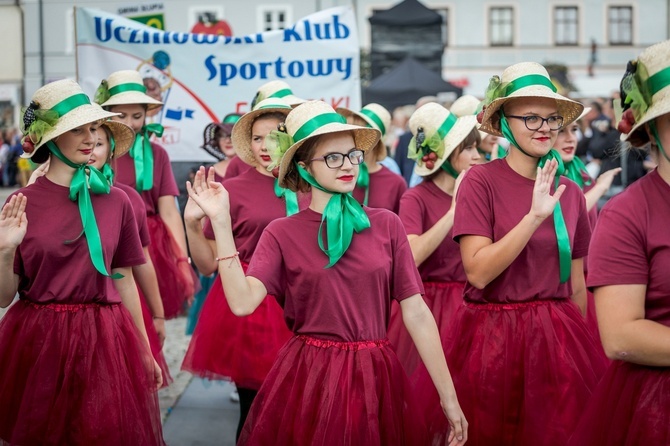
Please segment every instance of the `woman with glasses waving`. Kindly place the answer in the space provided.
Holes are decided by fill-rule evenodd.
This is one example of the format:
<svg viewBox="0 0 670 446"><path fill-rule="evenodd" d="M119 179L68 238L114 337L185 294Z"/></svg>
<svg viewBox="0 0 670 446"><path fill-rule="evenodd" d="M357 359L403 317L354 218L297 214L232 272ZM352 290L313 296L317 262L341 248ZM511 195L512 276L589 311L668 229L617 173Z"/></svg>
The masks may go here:
<svg viewBox="0 0 670 446"><path fill-rule="evenodd" d="M507 68L501 78L493 77L486 93L486 107L479 116L482 131L506 137L511 143L507 157L471 168L460 185L453 231L454 239L459 242L462 260L468 282L464 291L464 304L455 315L451 341L446 344L448 361L460 366L454 380L471 427L471 445L564 445L572 432L604 366L583 318L586 297L582 259L587 253L591 233L583 194L575 184L560 176L560 156L552 149L558 130L577 119L584 106L557 94L544 67L535 63L520 63ZM441 431L437 422L432 427L439 441Z"/></svg>
<svg viewBox="0 0 670 446"><path fill-rule="evenodd" d="M224 187L199 173L193 186L187 184L190 196L211 219L215 234L220 275L229 305L237 315L253 313L269 293L277 297L294 336L281 351L254 403L238 443L242 445L374 445L429 445L406 376L386 336L392 298L400 302L405 322L434 380L450 425L451 444L463 444L467 439L467 424L460 409L441 347L434 319L420 296L423 291L407 237L398 216L385 209L363 208L351 195L365 151L378 144L379 130L344 124L345 120L323 101L313 101L301 105L288 114L284 131L271 134L274 144L273 158L278 170L279 183L295 191L312 191L310 207L290 217L275 220L263 231L245 278L232 234L228 193Z"/></svg>

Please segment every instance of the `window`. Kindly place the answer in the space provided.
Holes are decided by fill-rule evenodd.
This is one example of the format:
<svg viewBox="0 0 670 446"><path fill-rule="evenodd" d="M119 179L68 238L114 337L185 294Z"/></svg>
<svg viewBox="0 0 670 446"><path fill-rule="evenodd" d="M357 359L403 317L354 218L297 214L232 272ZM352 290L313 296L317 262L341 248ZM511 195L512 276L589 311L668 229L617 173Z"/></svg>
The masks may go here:
<svg viewBox="0 0 670 446"><path fill-rule="evenodd" d="M289 25L291 20L289 6L265 6L260 8L260 32L285 29Z"/></svg>
<svg viewBox="0 0 670 446"><path fill-rule="evenodd" d="M513 11L513 7L492 7L490 10L489 25L490 23L490 44L493 46L513 46L513 32L514 28Z"/></svg>
<svg viewBox="0 0 670 446"><path fill-rule="evenodd" d="M442 25L442 40L444 47L448 46L449 34L449 8L437 8L432 10L441 15L443 20Z"/></svg>
<svg viewBox="0 0 670 446"><path fill-rule="evenodd" d="M631 6L611 6L608 13L609 25L608 31L609 33L609 41L610 45L632 45L633 41L632 8Z"/></svg>
<svg viewBox="0 0 670 446"><path fill-rule="evenodd" d="M562 7L556 7L554 11L554 37L556 45L578 45L578 6Z"/></svg>

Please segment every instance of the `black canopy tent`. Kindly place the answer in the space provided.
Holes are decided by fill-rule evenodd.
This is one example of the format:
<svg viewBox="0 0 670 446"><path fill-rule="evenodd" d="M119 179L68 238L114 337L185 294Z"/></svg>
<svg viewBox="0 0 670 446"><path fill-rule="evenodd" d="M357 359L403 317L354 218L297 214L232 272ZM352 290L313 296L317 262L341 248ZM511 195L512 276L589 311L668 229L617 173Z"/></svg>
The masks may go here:
<svg viewBox="0 0 670 446"><path fill-rule="evenodd" d="M442 79L440 75L429 69L412 57L408 56L391 70L374 79L368 87L363 89L363 103L367 104L373 102L378 103L390 110L402 105L413 104L422 96L435 95L439 93L454 93L454 98L462 95L462 89Z"/></svg>
<svg viewBox="0 0 670 446"><path fill-rule="evenodd" d="M417 0L405 0L391 8L383 11L378 11L369 18L370 24L376 25L424 26L429 25L442 24L442 17L434 11L428 8Z"/></svg>

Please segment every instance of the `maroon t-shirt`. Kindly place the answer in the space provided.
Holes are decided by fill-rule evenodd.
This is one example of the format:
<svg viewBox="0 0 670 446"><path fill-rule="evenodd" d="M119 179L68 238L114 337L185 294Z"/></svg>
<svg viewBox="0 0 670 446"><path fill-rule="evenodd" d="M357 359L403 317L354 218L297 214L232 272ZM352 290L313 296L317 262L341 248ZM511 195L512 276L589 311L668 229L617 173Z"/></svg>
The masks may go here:
<svg viewBox="0 0 670 446"><path fill-rule="evenodd" d="M82 225L78 204L68 199L69 188L55 184L45 177L39 177L33 185L21 189L13 194L22 193L28 198L26 212L28 223L26 236L16 251L13 270L20 278L18 291L21 298L40 303L119 303L121 299L111 279L97 272L91 261L86 239L82 232ZM101 239L105 263L109 273L114 268L137 266L145 262L132 207L127 196L119 188L112 188L108 195L90 194Z"/></svg>
<svg viewBox="0 0 670 446"><path fill-rule="evenodd" d="M644 177L630 185L625 191L611 199L601 211L591 244L587 285L593 287L611 285L642 284L647 286L645 300L645 318L670 326L670 232L666 229L670 218L670 207L667 202L670 195L670 187L655 170Z"/></svg>
<svg viewBox="0 0 670 446"><path fill-rule="evenodd" d="M457 198L458 202L453 231L455 241L462 235L474 235L486 237L496 243L519 223L531 208L534 180L521 176L509 166L506 159L497 159L486 164L473 166L462 181ZM524 302L543 299L569 298L572 293L571 280L560 283L559 257L553 216L549 216L532 235L528 243L513 262L501 274L481 291L466 282L464 297L469 301L498 303L515 302ZM587 256L591 232L584 196L580 188L568 178L560 177L560 184L565 184L566 188L560 200L562 211L568 232L573 260Z"/></svg>
<svg viewBox="0 0 670 446"><path fill-rule="evenodd" d="M405 227L407 234L422 235L430 229L449 211L453 198L429 180L423 182L407 191L401 198L399 215ZM461 259L459 244L452 239L452 228L443 241L436 249L419 267L419 271L424 282L466 282L466 277Z"/></svg>
<svg viewBox="0 0 670 446"><path fill-rule="evenodd" d="M407 185L402 177L394 173L382 165L380 170L370 174L368 201L368 207L375 208L385 208L397 214L399 210L400 199L407 188ZM365 188L357 187L353 190L353 195L359 203L363 204L365 196Z"/></svg>
<svg viewBox="0 0 670 446"><path fill-rule="evenodd" d="M146 206L140 194L133 188L122 183L116 183L114 186L122 190L128 197L132 206L135 219L137 224L140 241L143 248L149 246L151 241L147 223Z"/></svg>
<svg viewBox="0 0 670 446"><path fill-rule="evenodd" d="M347 341L386 339L392 298L399 301L424 291L415 265L405 231L399 218L388 210L365 208L371 222L371 227L353 235L352 243L342 258L332 268L325 268L329 259L319 248L317 238L322 215L309 208L293 216L274 220L263 233L247 273L263 282L269 294L276 296L284 311L284 316L288 326L293 332L330 340Z"/></svg>
<svg viewBox="0 0 670 446"><path fill-rule="evenodd" d="M242 159L235 155L230 161L226 170L225 179L230 179L235 177L249 170L253 169L256 170L253 166L246 164Z"/></svg>
<svg viewBox="0 0 670 446"><path fill-rule="evenodd" d="M240 259L244 262L249 262L264 229L273 220L286 216L286 205L284 199L276 196L274 190L275 177L264 175L255 169L251 169L234 178L225 180L223 184L229 194L232 229L236 247L240 254ZM211 240L215 239L211 223L207 220L204 227L204 236ZM309 195L299 194L299 209L304 209L309 206Z"/></svg>
<svg viewBox="0 0 670 446"><path fill-rule="evenodd" d="M153 188L148 191L141 192L141 196L145 203L147 215L151 216L158 214L158 199L163 196L179 196L179 192L171 167L168 155L164 148L157 144L152 142L151 144L154 157L153 182ZM136 188L136 181L134 161L129 153L117 159L113 166L114 170L116 174L115 181Z"/></svg>

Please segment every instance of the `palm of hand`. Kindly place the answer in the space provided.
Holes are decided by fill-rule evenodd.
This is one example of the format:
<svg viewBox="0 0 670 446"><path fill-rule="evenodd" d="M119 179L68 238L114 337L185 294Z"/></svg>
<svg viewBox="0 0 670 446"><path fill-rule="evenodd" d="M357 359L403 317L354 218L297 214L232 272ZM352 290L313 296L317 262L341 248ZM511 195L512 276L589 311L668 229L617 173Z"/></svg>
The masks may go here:
<svg viewBox="0 0 670 446"><path fill-rule="evenodd" d="M187 220L191 219L192 220L200 220L205 217L205 213L192 198L189 198L184 209L184 219Z"/></svg>

